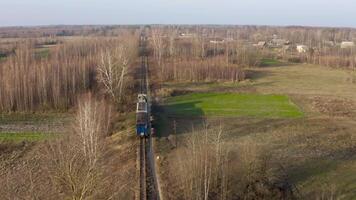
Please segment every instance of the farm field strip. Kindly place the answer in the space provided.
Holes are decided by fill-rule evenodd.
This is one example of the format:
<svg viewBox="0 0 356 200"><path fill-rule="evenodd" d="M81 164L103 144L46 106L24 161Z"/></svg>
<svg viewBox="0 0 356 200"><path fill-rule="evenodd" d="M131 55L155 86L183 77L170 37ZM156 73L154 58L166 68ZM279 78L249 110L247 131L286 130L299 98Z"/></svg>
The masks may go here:
<svg viewBox="0 0 356 200"><path fill-rule="evenodd" d="M234 117L247 116L252 117L283 118L285 117L290 118L303 117L303 112L295 105L294 105L288 97L283 95L272 95L250 94L224 93L197 93L191 94L168 98L165 107L169 114L178 115L190 115L197 116L201 115L212 116L227 116Z"/></svg>
<svg viewBox="0 0 356 200"><path fill-rule="evenodd" d="M37 141L49 139L56 137L56 134L52 133L33 132L0 132L0 142L13 141L13 142L32 141Z"/></svg>

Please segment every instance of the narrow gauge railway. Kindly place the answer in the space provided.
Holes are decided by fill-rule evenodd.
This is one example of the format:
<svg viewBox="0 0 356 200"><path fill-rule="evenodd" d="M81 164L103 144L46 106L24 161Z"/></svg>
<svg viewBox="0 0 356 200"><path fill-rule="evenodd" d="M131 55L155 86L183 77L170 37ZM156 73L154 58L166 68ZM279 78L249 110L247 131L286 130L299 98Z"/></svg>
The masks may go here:
<svg viewBox="0 0 356 200"><path fill-rule="evenodd" d="M151 134L150 107L150 102L148 78L148 58L145 52L146 47L146 38L145 34L141 34L140 41L140 51L144 52L141 55L141 64L139 72L140 74L140 89L137 100L136 113L136 133L140 140L139 150L140 174L140 200L155 200L159 198L157 187L157 182L154 167L154 162L153 155Z"/></svg>

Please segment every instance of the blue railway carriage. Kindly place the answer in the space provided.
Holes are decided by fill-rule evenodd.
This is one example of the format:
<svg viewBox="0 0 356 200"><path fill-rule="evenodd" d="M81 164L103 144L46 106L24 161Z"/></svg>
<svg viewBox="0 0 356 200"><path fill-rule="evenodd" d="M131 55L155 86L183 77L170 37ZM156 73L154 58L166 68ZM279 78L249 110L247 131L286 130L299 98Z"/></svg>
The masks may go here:
<svg viewBox="0 0 356 200"><path fill-rule="evenodd" d="M148 128L149 128L148 125L149 122L148 117L148 107L147 98L145 94L139 94L138 97L138 99L136 113L136 130L137 136L143 137L147 137L149 133Z"/></svg>

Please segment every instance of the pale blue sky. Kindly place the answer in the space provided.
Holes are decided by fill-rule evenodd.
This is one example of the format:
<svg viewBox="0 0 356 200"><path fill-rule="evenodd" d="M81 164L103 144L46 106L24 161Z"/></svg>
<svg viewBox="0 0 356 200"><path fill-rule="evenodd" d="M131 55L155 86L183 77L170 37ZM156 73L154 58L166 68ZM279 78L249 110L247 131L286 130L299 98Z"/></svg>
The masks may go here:
<svg viewBox="0 0 356 200"><path fill-rule="evenodd" d="M0 26L35 25L78 24L168 24L172 23L177 24L234 24L273 25L296 25L319 26L339 26L356 27L356 0L0 0Z"/></svg>

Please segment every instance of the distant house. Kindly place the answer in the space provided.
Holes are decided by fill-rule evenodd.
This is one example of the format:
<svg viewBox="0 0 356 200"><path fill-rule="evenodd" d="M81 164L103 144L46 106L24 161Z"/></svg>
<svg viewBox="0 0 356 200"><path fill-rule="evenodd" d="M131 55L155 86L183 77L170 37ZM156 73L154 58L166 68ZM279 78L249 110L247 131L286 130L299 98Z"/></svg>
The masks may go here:
<svg viewBox="0 0 356 200"><path fill-rule="evenodd" d="M272 40L268 42L268 46L272 48L280 48L286 45L289 45L290 43L290 41L285 39L281 39L273 38Z"/></svg>
<svg viewBox="0 0 356 200"><path fill-rule="evenodd" d="M355 46L355 43L351 41L343 41L340 46L342 49L351 48Z"/></svg>
<svg viewBox="0 0 356 200"><path fill-rule="evenodd" d="M209 41L211 44L221 44L225 43L225 40L223 39L218 39L220 38L216 39L213 39Z"/></svg>
<svg viewBox="0 0 356 200"><path fill-rule="evenodd" d="M297 47L296 48L299 53L305 53L310 49L305 45L297 45Z"/></svg>
<svg viewBox="0 0 356 200"><path fill-rule="evenodd" d="M181 38L190 38L194 36L194 34L188 33L180 33L179 36Z"/></svg>

